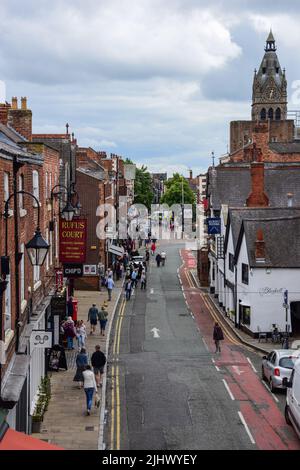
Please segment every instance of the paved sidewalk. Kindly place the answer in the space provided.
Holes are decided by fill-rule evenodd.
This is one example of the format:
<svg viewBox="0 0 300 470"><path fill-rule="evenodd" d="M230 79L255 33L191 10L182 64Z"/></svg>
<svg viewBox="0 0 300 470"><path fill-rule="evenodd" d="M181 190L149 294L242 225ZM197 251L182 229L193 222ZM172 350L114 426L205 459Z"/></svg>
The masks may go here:
<svg viewBox="0 0 300 470"><path fill-rule="evenodd" d="M95 450L98 448L98 443L101 405L98 409L93 406L91 416L86 416L86 401L85 394L83 389L78 389L78 384L72 381L76 371L76 365L75 361L77 352L77 342L75 337L74 345L75 351L66 351L68 366L68 371L51 372L51 389L52 393L50 403L42 424L41 433L34 434L34 436L60 446L66 449ZM86 322L88 336L87 337L86 347L89 357L94 352L96 344L100 344L102 350L105 352L106 336L100 336L99 322L97 328L96 335L89 335L90 327L87 321L88 309L94 302L99 308L108 297L106 289L104 287L101 292L93 291L76 291L75 296L78 300L78 320L82 319ZM117 304L122 287L120 280L113 291L112 300L109 304L108 308L109 316L105 332L109 331L109 325L112 320L112 314ZM99 389L99 396L102 396L101 389Z"/></svg>

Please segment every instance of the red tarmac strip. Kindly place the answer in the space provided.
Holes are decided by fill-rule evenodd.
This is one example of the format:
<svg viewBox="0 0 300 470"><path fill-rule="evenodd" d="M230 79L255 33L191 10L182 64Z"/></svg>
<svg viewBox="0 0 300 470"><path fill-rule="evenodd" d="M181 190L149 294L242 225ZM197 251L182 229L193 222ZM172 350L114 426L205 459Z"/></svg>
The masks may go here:
<svg viewBox="0 0 300 470"><path fill-rule="evenodd" d="M259 377L253 370L247 359L246 355L243 351L244 347L235 339L231 340L224 334L225 338L221 345L222 350L219 356L214 357L215 363L223 372L220 378L225 379L236 401L239 411L241 411L258 448L262 450L300 450L300 442L291 427L286 424L285 419L272 397L263 385ZM215 320L212 316L211 310L216 311L209 301L206 294L190 284L187 272L188 268L195 268L196 260L192 261L193 255L188 250L181 250L180 254L183 262L179 272L187 303L195 318L196 323L211 353L215 350L212 334Z"/></svg>

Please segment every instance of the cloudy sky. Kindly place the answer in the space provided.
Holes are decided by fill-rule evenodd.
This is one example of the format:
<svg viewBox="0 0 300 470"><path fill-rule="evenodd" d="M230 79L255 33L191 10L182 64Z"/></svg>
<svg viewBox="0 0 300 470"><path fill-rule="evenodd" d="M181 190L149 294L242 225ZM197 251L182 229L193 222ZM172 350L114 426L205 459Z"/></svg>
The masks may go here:
<svg viewBox="0 0 300 470"><path fill-rule="evenodd" d="M267 0L263 2L256 0L95 0L0 0L1 14L0 80L5 82L8 101L13 96L27 96L34 115L34 132L43 133L64 132L66 121L77 137L79 145L92 147L132 158L136 162L146 164L151 171L180 171L186 174L189 167L198 173L208 168L212 149L218 157L226 152L228 141L228 124L231 119L249 119L253 70L260 65L268 32L271 26L277 42L280 64L287 69L290 109L300 108L295 87L300 79L300 70L298 53L300 40L300 0Z"/></svg>

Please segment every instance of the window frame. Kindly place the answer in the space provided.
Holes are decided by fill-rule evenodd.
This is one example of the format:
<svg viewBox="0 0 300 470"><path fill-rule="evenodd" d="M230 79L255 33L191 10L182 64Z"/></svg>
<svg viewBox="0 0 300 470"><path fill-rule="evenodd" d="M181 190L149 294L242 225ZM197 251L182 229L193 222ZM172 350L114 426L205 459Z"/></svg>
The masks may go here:
<svg viewBox="0 0 300 470"><path fill-rule="evenodd" d="M249 285L249 265L245 263L241 263L241 275L242 283L246 285ZM246 277L245 274L245 273L247 273Z"/></svg>

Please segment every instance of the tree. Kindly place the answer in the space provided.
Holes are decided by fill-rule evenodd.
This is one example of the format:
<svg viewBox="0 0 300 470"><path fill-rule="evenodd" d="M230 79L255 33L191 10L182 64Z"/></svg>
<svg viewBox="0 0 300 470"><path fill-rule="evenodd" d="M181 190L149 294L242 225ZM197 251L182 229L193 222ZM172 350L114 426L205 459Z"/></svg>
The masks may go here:
<svg viewBox="0 0 300 470"><path fill-rule="evenodd" d="M154 195L152 183L152 179L150 174L147 169L143 164L141 168L136 168L136 172L134 186L134 193L135 195L134 200L134 204L142 204L146 206L150 210ZM133 163L130 159L126 159L125 164L131 164Z"/></svg>
<svg viewBox="0 0 300 470"><path fill-rule="evenodd" d="M161 199L161 204L165 203L171 206L174 204L182 204L182 198L185 205L186 204L196 204L196 198L194 193L191 189L187 181L183 176L178 173L174 173L172 178L168 179L165 184L166 188L167 188L164 194ZM183 198L181 197L183 192Z"/></svg>

